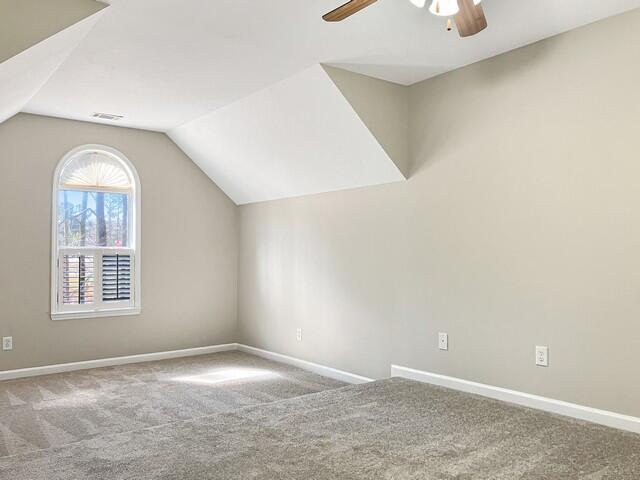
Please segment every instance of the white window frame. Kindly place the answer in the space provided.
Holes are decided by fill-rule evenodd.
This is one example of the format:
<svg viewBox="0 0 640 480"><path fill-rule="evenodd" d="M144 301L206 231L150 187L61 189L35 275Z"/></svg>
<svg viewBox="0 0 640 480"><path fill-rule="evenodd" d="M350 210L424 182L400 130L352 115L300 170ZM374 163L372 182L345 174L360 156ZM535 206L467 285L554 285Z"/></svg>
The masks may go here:
<svg viewBox="0 0 640 480"><path fill-rule="evenodd" d="M113 148L102 145L92 144L77 147L66 154L59 162L54 173L52 199L51 243L52 247L51 261L51 320L62 320L135 315L141 314L141 257L140 253L141 237L141 193L139 177L135 168L125 155ZM120 247L61 247L58 243L58 197L60 176L67 164L77 156L88 152L100 152L118 159L129 173L134 182L134 192L129 194L129 244L126 248ZM64 305L59 301L62 270L62 256L69 255L94 255L94 303L81 305ZM119 253L131 256L131 281L132 291L130 300L105 302L96 297L102 293L102 255ZM90 189L94 191L110 191L107 189Z"/></svg>

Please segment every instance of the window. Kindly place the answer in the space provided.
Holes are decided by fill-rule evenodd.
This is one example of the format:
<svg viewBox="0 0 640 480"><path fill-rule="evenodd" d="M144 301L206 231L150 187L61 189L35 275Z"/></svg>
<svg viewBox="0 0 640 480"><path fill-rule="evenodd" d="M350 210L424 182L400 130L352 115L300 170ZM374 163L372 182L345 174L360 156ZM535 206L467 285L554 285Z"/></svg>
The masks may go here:
<svg viewBox="0 0 640 480"><path fill-rule="evenodd" d="M140 189L137 175L131 163L120 153L108 147L91 145L74 149L62 159L55 173L53 191L52 268L52 301L51 316L54 320L135 314L140 312L140 234L139 221Z"/></svg>

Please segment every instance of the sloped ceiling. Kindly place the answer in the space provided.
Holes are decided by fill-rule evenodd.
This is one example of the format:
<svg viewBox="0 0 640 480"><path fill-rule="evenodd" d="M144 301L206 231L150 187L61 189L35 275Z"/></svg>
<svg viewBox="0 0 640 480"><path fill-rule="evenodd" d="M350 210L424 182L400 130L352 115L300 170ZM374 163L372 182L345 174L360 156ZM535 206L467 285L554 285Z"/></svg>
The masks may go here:
<svg viewBox="0 0 640 480"><path fill-rule="evenodd" d="M404 180L403 174L323 68L316 65L290 78L228 106L210 113L170 131L169 135L225 192L236 204L243 204Z"/></svg>
<svg viewBox="0 0 640 480"><path fill-rule="evenodd" d="M91 0L0 0L0 63L1 63L57 33L107 7L107 3Z"/></svg>
<svg viewBox="0 0 640 480"><path fill-rule="evenodd" d="M410 167L409 163L408 140L409 104L408 89L404 86L341 69L328 66L322 66L357 114L404 176L408 178Z"/></svg>
<svg viewBox="0 0 640 480"><path fill-rule="evenodd" d="M386 80L407 85L633 8L640 7L640 0L482 0L490 26L479 35L464 39L445 29L445 20L429 13L428 8L418 9L408 0L381 0L343 22L326 23L321 15L341 4L344 0L110 0L111 5L98 24L25 109L30 113L101 122L90 117L91 112L101 111L125 116L117 125L146 129L167 131L219 108L224 107L319 63L336 66ZM24 0L59 4L63 0Z"/></svg>
<svg viewBox="0 0 640 480"><path fill-rule="evenodd" d="M19 112L30 99L36 94L92 27L100 14L98 13L68 28L33 46L0 64L0 123Z"/></svg>
<svg viewBox="0 0 640 480"><path fill-rule="evenodd" d="M62 0L58 2L43 2L39 0L1 0L0 8L0 123L19 112L40 89L96 23L106 5L92 0Z"/></svg>
<svg viewBox="0 0 640 480"><path fill-rule="evenodd" d="M403 180L409 173L406 85L639 6L640 0L523 0L516 2L482 0L491 26L479 35L464 40L445 30L442 19L414 6L407 0L382 0L344 22L327 24L320 17L342 0L109 0L110 7L64 29L66 25L104 7L94 0L0 0L0 54L12 57L0 64L0 122L18 111L105 123L90 116L95 111L124 115L118 125L166 132L236 203L241 204ZM103 17L80 44L75 48L99 16ZM358 72L380 78L376 79L350 72Z"/></svg>

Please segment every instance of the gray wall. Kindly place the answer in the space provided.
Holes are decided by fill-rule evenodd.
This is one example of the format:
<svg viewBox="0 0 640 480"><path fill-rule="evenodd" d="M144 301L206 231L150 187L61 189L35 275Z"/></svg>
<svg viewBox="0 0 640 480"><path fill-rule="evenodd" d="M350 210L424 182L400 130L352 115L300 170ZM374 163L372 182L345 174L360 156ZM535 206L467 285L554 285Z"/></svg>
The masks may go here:
<svg viewBox="0 0 640 480"><path fill-rule="evenodd" d="M640 416L640 88L640 11L634 11L427 81L410 88L410 151L413 162L412 177L406 182L240 207L241 237L239 323L242 342L379 379L387 376L393 363ZM551 366L547 369L534 366L534 345L549 345ZM450 334L450 352L437 351L437 332ZM303 328L303 341L296 342L296 327Z"/></svg>
<svg viewBox="0 0 640 480"><path fill-rule="evenodd" d="M237 258L238 240L237 207L164 134L22 114L0 124L0 250L3 256L0 268L0 336L14 336L14 351L0 353L0 370L226 343L236 340L237 300ZM74 147L94 143L107 145L122 151L134 164L141 179L142 201L142 315L136 316L60 321L50 320L50 280L51 194L54 169L62 156Z"/></svg>

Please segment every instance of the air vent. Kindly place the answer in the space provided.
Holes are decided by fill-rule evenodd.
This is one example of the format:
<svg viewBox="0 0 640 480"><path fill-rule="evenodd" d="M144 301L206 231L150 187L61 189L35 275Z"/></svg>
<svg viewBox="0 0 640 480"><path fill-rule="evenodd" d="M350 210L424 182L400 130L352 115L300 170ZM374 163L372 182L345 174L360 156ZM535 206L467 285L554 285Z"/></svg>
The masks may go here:
<svg viewBox="0 0 640 480"><path fill-rule="evenodd" d="M123 116L122 115L118 115L105 113L96 112L92 114L93 119L94 118L98 118L99 119L113 121L117 121L123 118Z"/></svg>

